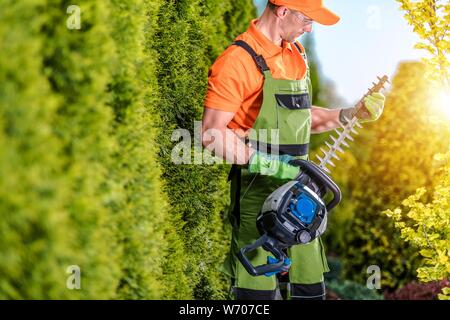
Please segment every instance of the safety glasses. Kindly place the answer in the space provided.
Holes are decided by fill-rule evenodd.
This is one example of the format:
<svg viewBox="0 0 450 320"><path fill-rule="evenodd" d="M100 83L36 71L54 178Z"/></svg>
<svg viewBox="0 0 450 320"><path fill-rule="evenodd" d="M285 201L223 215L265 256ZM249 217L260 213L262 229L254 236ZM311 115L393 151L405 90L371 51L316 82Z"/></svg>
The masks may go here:
<svg viewBox="0 0 450 320"><path fill-rule="evenodd" d="M290 10L293 15L299 20L299 22L305 25L312 25L314 21L301 13L296 11Z"/></svg>

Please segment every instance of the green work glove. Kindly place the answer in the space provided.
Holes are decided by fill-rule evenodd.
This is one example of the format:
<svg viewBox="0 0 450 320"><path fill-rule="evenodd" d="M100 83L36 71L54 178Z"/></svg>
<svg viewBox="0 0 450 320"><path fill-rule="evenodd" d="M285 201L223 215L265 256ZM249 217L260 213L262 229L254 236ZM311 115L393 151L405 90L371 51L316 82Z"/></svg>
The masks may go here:
<svg viewBox="0 0 450 320"><path fill-rule="evenodd" d="M385 97L382 93L375 92L365 97L363 101L365 106L369 113L368 116L366 112L366 114L358 118L361 123L369 122L377 120L381 115L383 111L384 107ZM339 115L339 119L341 123L346 124L347 122L345 119L351 120L357 113L358 109L355 107L350 108L342 109Z"/></svg>
<svg viewBox="0 0 450 320"><path fill-rule="evenodd" d="M252 173L258 173L264 175L271 176L278 179L285 180L289 179L292 180L299 174L299 167L288 164L289 161L295 159L294 157L286 155L279 156L267 154L257 151L253 153L249 160L248 166L248 170Z"/></svg>

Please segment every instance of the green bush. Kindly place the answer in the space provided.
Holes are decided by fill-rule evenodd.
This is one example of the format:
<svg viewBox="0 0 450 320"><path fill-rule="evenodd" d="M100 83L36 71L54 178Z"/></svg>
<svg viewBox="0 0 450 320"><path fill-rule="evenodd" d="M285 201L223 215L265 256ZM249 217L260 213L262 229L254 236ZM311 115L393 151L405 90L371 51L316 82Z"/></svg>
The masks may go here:
<svg viewBox="0 0 450 320"><path fill-rule="evenodd" d="M161 118L158 142L160 146L160 159L163 169L164 189L168 196L171 207L170 213L176 227L176 232L181 235L184 247L185 264L178 266L184 269L168 275L177 278L180 273L188 276L188 281L179 283L186 288L174 288L168 293L171 298L192 297L199 299L212 298L223 298L226 287L223 277L218 271L218 266L224 258L228 245L227 241L228 235L224 234L221 213L224 209L228 195L226 178L229 166L176 165L171 162L171 151L176 142L171 141L172 131L177 128L188 129L194 137L194 120L200 121L207 82L208 69L214 59L239 33L244 31L254 10L237 10L237 4L242 8L251 8L251 1L186 1L169 1L160 9L158 24L160 28L155 37L161 41L154 44L159 56L158 80L160 88L161 99L154 112L159 112ZM179 258L169 256L165 268L173 268L172 264ZM213 30L227 31L229 37L225 40ZM239 19L232 18L236 14L240 15ZM211 53L211 47L216 49Z"/></svg>
<svg viewBox="0 0 450 320"><path fill-rule="evenodd" d="M112 35L116 45L116 60L112 69L112 79L108 90L111 94L110 104L115 114L114 132L117 138L118 146L113 156L113 164L109 181L110 191L113 196L108 204L113 214L115 239L120 255L117 261L121 271L118 287L118 297L128 299L143 299L164 298L165 280L163 276L162 266L168 245L165 234L170 226L168 220L166 199L161 193L160 171L156 157L156 146L154 142L156 134L153 124L157 119L157 114L152 113L152 106L158 103L159 99L157 80L155 74L157 59L156 52L150 49L147 43L155 35L156 21L148 18L156 15L161 4L160 0L149 2L141 0L112 0L111 5L111 25Z"/></svg>
<svg viewBox="0 0 450 320"><path fill-rule="evenodd" d="M328 291L328 297L334 297L339 299L352 300L383 300L383 295L374 290L369 289L361 284L350 280L342 279L342 272L343 266L341 261L338 257L332 256L328 256L327 258L330 269L330 271L324 275L325 279L326 287Z"/></svg>
<svg viewBox="0 0 450 320"><path fill-rule="evenodd" d="M14 2L7 0L0 11L0 82L0 216L0 298L86 299L221 298L226 296L226 281L216 269L226 251L228 235L224 232L221 215L226 205L226 166L174 166L169 157L173 142L169 140L173 128L187 128L193 131L193 120L200 120L208 68L214 59L247 24L253 12L251 1L148 1L140 0L80 1L81 30L69 30L66 26L68 1L59 0ZM67 269L72 264L81 268L81 290L66 289Z"/></svg>
<svg viewBox="0 0 450 320"><path fill-rule="evenodd" d="M107 210L103 204L107 196L105 185L110 153L115 141L110 136L111 111L105 104L107 96L104 89L109 79L108 52L113 48L106 27L107 7L99 3L80 3L84 11L84 32L72 32L65 27L65 9L68 4L62 1L10 2L0 14L2 49L2 87L1 102L2 122L1 227L2 231L0 264L1 298L105 298L113 296L115 289L114 280L117 276ZM66 267L77 264L82 272L81 290L66 290Z"/></svg>
<svg viewBox="0 0 450 320"><path fill-rule="evenodd" d="M65 158L64 170L63 174L67 177L70 189L65 205L65 209L74 226L75 242L68 242L78 253L77 259L72 263L81 267L83 288L79 291L73 289L71 297L102 298L114 297L116 284L119 273L117 262L118 255L113 239L111 214L105 204L111 197L108 186L108 175L113 163L111 156L118 146L111 127L113 116L111 108L106 105L109 97L105 89L111 79L112 57L115 47L109 32L108 19L110 7L107 2L93 1L80 1L82 30L69 30L65 25L67 16L66 9L71 3L67 1L48 1L45 12L47 18L41 34L45 39L45 46L42 55L45 73L52 86L53 91L61 98L53 125L54 134L63 142L63 149L59 156Z"/></svg>
<svg viewBox="0 0 450 320"><path fill-rule="evenodd" d="M384 299L382 295L377 293L376 290L372 290L358 283L349 280L339 281L334 280L327 283L327 288L336 294L340 299L347 300L382 300Z"/></svg>
<svg viewBox="0 0 450 320"><path fill-rule="evenodd" d="M58 97L51 92L51 85L42 71L42 60L32 58L39 56L44 46L44 40L39 34L44 21L35 17L41 10L44 1L5 1L0 12L0 39L2 46L0 53L0 140L0 248L0 298L48 297L57 294L64 294L64 270L59 267L61 263L70 266L70 260L76 256L67 244L65 231L70 229L72 225L67 216L64 204L70 189L66 179L61 174L65 161L57 154L62 148L62 143L52 133L52 125L59 102Z"/></svg>

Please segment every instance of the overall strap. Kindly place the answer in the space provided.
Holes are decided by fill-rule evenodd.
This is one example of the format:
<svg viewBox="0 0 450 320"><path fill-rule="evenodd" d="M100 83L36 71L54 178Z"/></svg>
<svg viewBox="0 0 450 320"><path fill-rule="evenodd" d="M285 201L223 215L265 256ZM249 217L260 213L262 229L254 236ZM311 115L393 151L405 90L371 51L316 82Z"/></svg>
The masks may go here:
<svg viewBox="0 0 450 320"><path fill-rule="evenodd" d="M307 61L307 58L306 51L302 50L302 49L298 43L296 42L294 42L294 44L297 49L302 57L305 61L307 68L309 68Z"/></svg>
<svg viewBox="0 0 450 320"><path fill-rule="evenodd" d="M311 105L312 103L313 90L310 76L310 69L308 63L306 52L303 51L300 46L297 42L294 42L294 44L298 50L302 57L305 62L307 71L306 77L308 84L308 89L310 101Z"/></svg>
<svg viewBox="0 0 450 320"><path fill-rule="evenodd" d="M241 179L242 173L242 166L234 164L233 164L229 173L228 177L228 181L231 181L232 189L231 189L234 193L233 197L234 201L233 207L231 213L235 218L236 219L235 221L238 227L240 226L240 202L241 194L240 196L242 184ZM233 191L233 185L235 189Z"/></svg>
<svg viewBox="0 0 450 320"><path fill-rule="evenodd" d="M235 45L241 47L245 50L251 55L255 62L258 68L263 75L265 71L266 71L270 70L265 60L262 55L257 55L257 54L245 41L241 40L237 40L231 45Z"/></svg>
<svg viewBox="0 0 450 320"><path fill-rule="evenodd" d="M297 48L300 53L303 54L304 53L300 46L299 46L297 42L294 42L294 44Z"/></svg>

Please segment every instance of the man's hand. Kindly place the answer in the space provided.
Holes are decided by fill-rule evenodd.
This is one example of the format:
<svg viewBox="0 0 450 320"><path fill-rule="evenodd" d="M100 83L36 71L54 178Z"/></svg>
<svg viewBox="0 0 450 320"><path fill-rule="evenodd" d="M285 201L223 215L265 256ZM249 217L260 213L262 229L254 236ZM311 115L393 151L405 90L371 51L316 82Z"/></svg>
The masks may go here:
<svg viewBox="0 0 450 320"><path fill-rule="evenodd" d="M364 117L360 119L361 123L374 121L379 119L384 109L385 97L382 93L376 92L369 95L363 100L366 108L369 112L369 116Z"/></svg>
<svg viewBox="0 0 450 320"><path fill-rule="evenodd" d="M361 123L369 122L373 121L378 120L382 113L384 108L385 96L381 93L376 92L364 98L363 102L368 112L364 112L362 115L358 112L359 108L355 107L348 108L340 110L339 119L344 125L348 122L344 119L350 120L356 115Z"/></svg>
<svg viewBox="0 0 450 320"><path fill-rule="evenodd" d="M280 155L282 156L268 154L256 151L251 155L248 165L248 170L252 173L258 173L262 175L266 175L271 176L278 179L285 180L289 179L292 180L296 178L300 171L298 167L289 164L289 161L296 159L292 156L286 155Z"/></svg>

